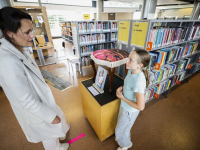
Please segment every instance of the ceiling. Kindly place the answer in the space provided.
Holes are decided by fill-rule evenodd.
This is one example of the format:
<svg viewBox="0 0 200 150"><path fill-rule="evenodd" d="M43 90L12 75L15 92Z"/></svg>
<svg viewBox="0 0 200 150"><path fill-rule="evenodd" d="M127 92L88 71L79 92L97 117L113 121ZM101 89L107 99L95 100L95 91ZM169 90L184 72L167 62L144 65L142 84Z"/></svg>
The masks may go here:
<svg viewBox="0 0 200 150"><path fill-rule="evenodd" d="M187 0L189 2L186 2L186 0L184 1L174 0L157 0L157 5L161 5L174 4L191 4L190 1L191 0ZM113 1L120 2L131 3L135 3L142 4L143 0L103 0L106 1Z"/></svg>
<svg viewBox="0 0 200 150"><path fill-rule="evenodd" d="M193 6L193 1L191 0L157 0L157 8L160 9L170 9L185 8L192 8ZM127 3L135 3L143 5L142 4L143 0L103 0L106 1L120 2Z"/></svg>

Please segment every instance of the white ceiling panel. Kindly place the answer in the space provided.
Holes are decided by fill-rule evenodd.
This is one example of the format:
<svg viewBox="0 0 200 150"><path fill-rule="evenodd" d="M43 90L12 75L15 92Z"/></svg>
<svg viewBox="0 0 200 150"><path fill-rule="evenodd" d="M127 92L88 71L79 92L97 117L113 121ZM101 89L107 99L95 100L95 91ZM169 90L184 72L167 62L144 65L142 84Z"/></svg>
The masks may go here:
<svg viewBox="0 0 200 150"><path fill-rule="evenodd" d="M173 4L189 4L187 2L183 2L175 0L157 0L157 5ZM143 0L107 0L110 1L120 2L131 3L137 3L142 4Z"/></svg>

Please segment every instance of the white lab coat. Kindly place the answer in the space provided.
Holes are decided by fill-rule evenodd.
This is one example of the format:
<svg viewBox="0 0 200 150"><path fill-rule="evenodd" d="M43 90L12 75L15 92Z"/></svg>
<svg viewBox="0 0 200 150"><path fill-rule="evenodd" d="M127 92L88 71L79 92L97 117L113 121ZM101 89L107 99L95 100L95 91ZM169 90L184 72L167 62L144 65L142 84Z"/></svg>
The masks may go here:
<svg viewBox="0 0 200 150"><path fill-rule="evenodd" d="M65 135L63 128L63 123L56 124L54 125L50 123L55 119L56 115L60 116L64 113L62 111L57 105L50 89L43 78L40 71L35 62L27 51L27 54L34 64L27 60L25 56L8 41L4 39L0 48L0 83L8 99L16 117L22 129L25 134L28 141L35 143L51 138L64 137Z"/></svg>

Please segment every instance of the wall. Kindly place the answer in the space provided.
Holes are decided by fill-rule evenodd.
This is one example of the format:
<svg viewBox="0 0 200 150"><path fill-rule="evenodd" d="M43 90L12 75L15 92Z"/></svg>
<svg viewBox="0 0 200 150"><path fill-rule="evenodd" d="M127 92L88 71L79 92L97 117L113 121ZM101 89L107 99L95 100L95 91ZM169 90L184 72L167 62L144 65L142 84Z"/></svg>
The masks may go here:
<svg viewBox="0 0 200 150"><path fill-rule="evenodd" d="M102 20L108 20L108 13L102 13Z"/></svg>
<svg viewBox="0 0 200 150"><path fill-rule="evenodd" d="M132 12L128 12L126 13L115 13L115 20L129 20L133 18L133 13Z"/></svg>
<svg viewBox="0 0 200 150"><path fill-rule="evenodd" d="M162 14L158 14L160 15L158 16L163 18L165 16L178 16L178 18L183 18L184 15L189 15L190 16L192 12L193 8L186 8L184 9L175 9L165 10L167 11L160 13Z"/></svg>
<svg viewBox="0 0 200 150"><path fill-rule="evenodd" d="M138 9L136 8L104 8L104 12L108 12L111 13L116 12L114 13L121 12L134 12Z"/></svg>
<svg viewBox="0 0 200 150"><path fill-rule="evenodd" d="M136 19L136 20L140 19L141 13L142 12L134 12L133 14L133 18L131 19Z"/></svg>

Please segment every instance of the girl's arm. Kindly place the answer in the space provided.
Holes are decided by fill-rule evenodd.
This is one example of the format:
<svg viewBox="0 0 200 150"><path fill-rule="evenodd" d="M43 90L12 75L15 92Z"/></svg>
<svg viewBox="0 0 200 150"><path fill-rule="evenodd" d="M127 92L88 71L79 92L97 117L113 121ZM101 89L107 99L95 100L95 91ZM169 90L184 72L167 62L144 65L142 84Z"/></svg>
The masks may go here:
<svg viewBox="0 0 200 150"><path fill-rule="evenodd" d="M117 97L121 99L127 103L131 106L139 110L143 111L145 107L145 98L144 94L143 94L136 92L135 93L136 98L136 102L130 100L125 98L123 95L122 87L119 87L116 92Z"/></svg>
<svg viewBox="0 0 200 150"><path fill-rule="evenodd" d="M136 100L136 102L132 101L127 99L123 96L122 100L129 104L131 106L141 111L143 111L145 107L145 98L144 94L139 93L135 92Z"/></svg>

